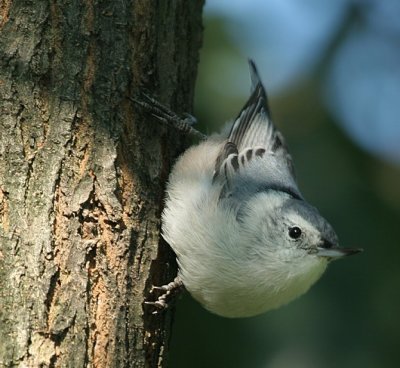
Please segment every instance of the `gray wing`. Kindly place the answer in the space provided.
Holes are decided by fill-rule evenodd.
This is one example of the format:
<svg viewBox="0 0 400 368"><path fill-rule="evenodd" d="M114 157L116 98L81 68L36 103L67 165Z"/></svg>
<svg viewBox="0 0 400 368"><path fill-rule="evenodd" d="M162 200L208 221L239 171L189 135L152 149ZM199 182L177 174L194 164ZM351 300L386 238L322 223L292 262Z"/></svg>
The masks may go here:
<svg viewBox="0 0 400 368"><path fill-rule="evenodd" d="M296 183L291 156L288 152L283 136L276 128L271 119L268 105L267 96L253 61L249 60L252 83L252 92L250 97L234 122L225 144L216 161L214 177L214 181L222 182L222 188L220 198L233 198L241 201L254 194L261 191L274 190L282 191L298 199L302 198Z"/></svg>

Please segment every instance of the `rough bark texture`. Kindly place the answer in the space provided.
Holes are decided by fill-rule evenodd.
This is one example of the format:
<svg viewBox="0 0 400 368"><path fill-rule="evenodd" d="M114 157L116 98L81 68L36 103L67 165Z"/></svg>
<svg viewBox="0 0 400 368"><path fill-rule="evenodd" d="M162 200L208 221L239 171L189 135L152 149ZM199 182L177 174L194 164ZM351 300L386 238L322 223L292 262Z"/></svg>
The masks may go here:
<svg viewBox="0 0 400 368"><path fill-rule="evenodd" d="M143 305L152 283L161 284L172 279L175 271L174 258L165 244L159 244L160 216L164 185L173 159L183 147L179 134L164 127L134 106L128 98L144 88L177 111L190 111L202 32L201 15L203 0L143 1L7 0L0 3L0 367L163 367L172 314L151 315L152 309Z"/></svg>

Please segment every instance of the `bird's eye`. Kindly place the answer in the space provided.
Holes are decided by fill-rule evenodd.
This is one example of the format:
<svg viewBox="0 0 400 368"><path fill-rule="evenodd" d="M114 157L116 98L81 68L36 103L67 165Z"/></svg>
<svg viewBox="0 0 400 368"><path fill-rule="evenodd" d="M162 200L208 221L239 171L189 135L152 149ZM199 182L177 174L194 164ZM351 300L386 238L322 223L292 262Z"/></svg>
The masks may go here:
<svg viewBox="0 0 400 368"><path fill-rule="evenodd" d="M296 226L292 226L294 227L289 228L289 236L293 239L297 239L301 236L302 232L300 228Z"/></svg>

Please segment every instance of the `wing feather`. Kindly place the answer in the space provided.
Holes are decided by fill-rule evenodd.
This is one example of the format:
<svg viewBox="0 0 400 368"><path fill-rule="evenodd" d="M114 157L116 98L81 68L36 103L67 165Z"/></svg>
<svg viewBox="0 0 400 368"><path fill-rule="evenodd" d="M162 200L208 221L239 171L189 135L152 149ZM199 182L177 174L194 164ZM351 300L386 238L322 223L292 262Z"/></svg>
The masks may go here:
<svg viewBox="0 0 400 368"><path fill-rule="evenodd" d="M277 190L281 189L284 193L293 193L294 197L302 198L296 183L291 156L288 152L283 136L276 128L272 121L265 90L253 61L249 60L252 85L252 91L251 95L235 120L225 143L216 161L215 168L214 181L219 180L223 182L223 188L221 192L221 197L231 197L243 200L242 196L248 196L256 191L272 189Z"/></svg>

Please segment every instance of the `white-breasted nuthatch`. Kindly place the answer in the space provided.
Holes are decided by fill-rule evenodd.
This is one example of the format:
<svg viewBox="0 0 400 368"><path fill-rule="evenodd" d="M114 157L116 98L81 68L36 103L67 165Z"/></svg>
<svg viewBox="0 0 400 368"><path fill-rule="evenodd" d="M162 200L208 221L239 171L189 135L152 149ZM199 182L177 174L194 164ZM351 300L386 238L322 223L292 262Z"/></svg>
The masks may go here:
<svg viewBox="0 0 400 368"><path fill-rule="evenodd" d="M225 317L244 317L253 316L283 305L304 293L320 278L330 260L357 253L361 250L338 248L338 239L332 227L320 214L317 209L306 202L299 190L295 179L292 162L283 137L271 121L266 94L254 64L250 61L252 94L234 121L228 134L213 135L186 151L177 161L170 175L166 191L165 208L162 215L162 235L176 253L179 268L178 277L173 284L161 288L167 291L180 283L209 311ZM160 306L165 305L163 295L158 302L150 303Z"/></svg>

